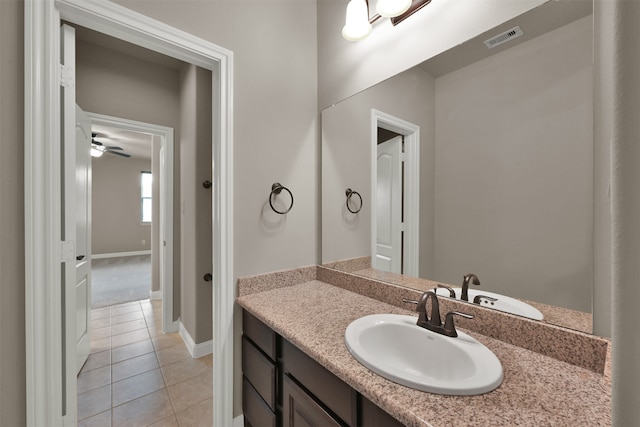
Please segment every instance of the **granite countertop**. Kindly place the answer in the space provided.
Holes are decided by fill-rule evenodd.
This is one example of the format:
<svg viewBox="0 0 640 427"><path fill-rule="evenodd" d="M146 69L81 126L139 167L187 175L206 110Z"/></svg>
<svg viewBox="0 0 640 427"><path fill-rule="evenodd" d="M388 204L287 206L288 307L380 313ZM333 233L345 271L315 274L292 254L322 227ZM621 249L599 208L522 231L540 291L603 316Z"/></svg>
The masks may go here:
<svg viewBox="0 0 640 427"><path fill-rule="evenodd" d="M352 321L365 315L379 313L416 314L314 279L303 283L242 296L236 302L374 403L408 426L512 426L516 425L539 426L611 425L611 384L607 376L476 333L462 329L492 350L503 364L504 378L502 385L492 392L477 396L443 396L415 390L394 383L370 371L353 358L344 344L344 331Z"/></svg>

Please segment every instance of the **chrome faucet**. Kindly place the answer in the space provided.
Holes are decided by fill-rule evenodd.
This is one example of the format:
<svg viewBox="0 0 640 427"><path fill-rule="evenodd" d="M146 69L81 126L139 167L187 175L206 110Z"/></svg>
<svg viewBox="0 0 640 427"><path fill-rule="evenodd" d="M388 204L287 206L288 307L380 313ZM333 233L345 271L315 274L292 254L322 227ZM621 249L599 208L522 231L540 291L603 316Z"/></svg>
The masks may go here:
<svg viewBox="0 0 640 427"><path fill-rule="evenodd" d="M476 286L480 286L480 282L478 278L475 274L469 273L471 274L466 274L463 278L462 291L461 296L461 300L467 301L468 302L469 301L468 292L469 284L475 285Z"/></svg>
<svg viewBox="0 0 640 427"><path fill-rule="evenodd" d="M403 302L408 303L412 303L417 305L416 310L419 314L417 325L436 333L451 337L457 337L458 335L454 323L453 316L456 315L469 319L471 319L475 316L455 311L452 311L446 314L444 326L442 323L440 315L438 298L433 291L427 291L422 294L420 300L418 301L403 299ZM427 313L427 303L430 298L431 300L431 312L430 317Z"/></svg>

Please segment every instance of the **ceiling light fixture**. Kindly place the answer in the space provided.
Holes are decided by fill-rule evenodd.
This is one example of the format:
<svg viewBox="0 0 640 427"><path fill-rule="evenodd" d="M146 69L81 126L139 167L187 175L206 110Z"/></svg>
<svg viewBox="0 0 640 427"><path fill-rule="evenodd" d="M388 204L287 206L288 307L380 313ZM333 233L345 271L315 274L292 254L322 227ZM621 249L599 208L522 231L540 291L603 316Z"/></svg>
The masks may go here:
<svg viewBox="0 0 640 427"><path fill-rule="evenodd" d="M90 156L95 158L100 157L104 154L104 150L102 150L94 146L92 146L90 150Z"/></svg>
<svg viewBox="0 0 640 427"><path fill-rule="evenodd" d="M430 3L432 0L377 0L376 7L376 14L370 18L369 15L369 4L367 0L350 0L347 6L345 24L342 30L342 34L345 39L351 41L358 41L367 37L372 32L372 24L377 21L382 17L389 18L394 26L401 22L423 7Z"/></svg>

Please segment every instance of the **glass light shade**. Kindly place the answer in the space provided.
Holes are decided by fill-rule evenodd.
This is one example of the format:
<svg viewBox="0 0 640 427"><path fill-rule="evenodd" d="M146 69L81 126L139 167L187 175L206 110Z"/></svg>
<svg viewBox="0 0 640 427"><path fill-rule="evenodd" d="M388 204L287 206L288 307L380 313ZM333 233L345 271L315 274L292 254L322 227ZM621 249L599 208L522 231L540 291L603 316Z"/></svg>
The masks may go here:
<svg viewBox="0 0 640 427"><path fill-rule="evenodd" d="M92 147L90 150L90 156L93 157L101 157L103 154L105 152L96 148Z"/></svg>
<svg viewBox="0 0 640 427"><path fill-rule="evenodd" d="M389 17L387 18L396 17L401 15L408 10L412 3L412 0L378 0L376 8L378 14L384 17Z"/></svg>
<svg viewBox="0 0 640 427"><path fill-rule="evenodd" d="M369 21L368 12L368 8L365 0L350 0L347 6L346 13L346 22L344 28L343 26L342 34L345 39L351 41L356 41L361 40L367 37L371 31L372 27Z"/></svg>

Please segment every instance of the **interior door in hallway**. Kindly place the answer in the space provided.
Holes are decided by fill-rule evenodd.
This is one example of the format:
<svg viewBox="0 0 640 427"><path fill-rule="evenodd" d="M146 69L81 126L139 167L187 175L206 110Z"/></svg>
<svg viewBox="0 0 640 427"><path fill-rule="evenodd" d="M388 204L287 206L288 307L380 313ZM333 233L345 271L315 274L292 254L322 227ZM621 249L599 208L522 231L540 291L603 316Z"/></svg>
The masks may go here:
<svg viewBox="0 0 640 427"><path fill-rule="evenodd" d="M376 252L373 258L374 268L395 273L402 273L402 135L377 145L377 194L375 194L376 212Z"/></svg>
<svg viewBox="0 0 640 427"><path fill-rule="evenodd" d="M81 108L76 105L76 206L76 281L75 285L76 305L76 350L77 374L86 361L90 351L90 322L91 300L91 203L91 159L90 155L91 141L91 120Z"/></svg>

